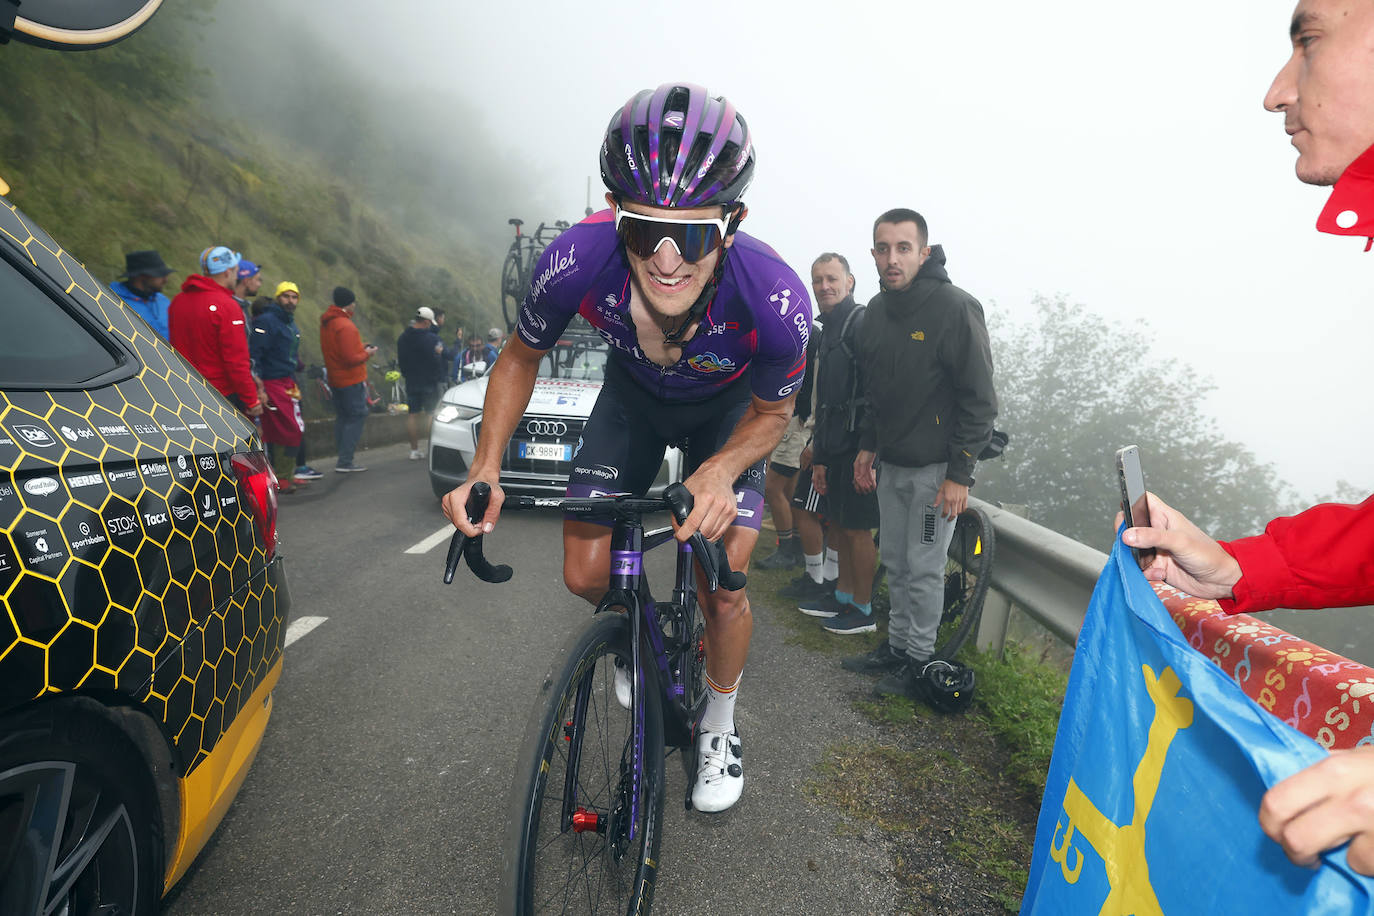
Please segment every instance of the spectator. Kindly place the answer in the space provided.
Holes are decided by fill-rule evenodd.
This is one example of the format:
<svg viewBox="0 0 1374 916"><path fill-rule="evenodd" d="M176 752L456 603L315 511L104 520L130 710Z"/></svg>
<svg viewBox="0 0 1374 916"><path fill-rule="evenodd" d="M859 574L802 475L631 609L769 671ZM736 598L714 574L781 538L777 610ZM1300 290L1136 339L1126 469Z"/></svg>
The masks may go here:
<svg viewBox="0 0 1374 916"><path fill-rule="evenodd" d="M293 317L299 301L299 289L295 283L283 280L276 288L274 298L254 323L251 350L265 389L266 405L262 420L263 438L277 474L279 491L292 493L298 484L295 480L296 454L302 443L304 426L300 405L301 394L294 374L303 367L299 360L300 333Z"/></svg>
<svg viewBox="0 0 1374 916"><path fill-rule="evenodd" d="M424 306L417 309L415 318L397 339L397 353L398 367L404 379L409 406L407 428L410 444L410 460L424 459L424 452L419 449L419 432L422 420L428 423L428 415L433 412L439 393L439 385L442 378L442 358L444 347L438 336L434 311Z"/></svg>
<svg viewBox="0 0 1374 916"><path fill-rule="evenodd" d="M1323 504L1269 523L1262 534L1219 544L1151 493L1148 498L1151 527L1125 530L1122 540L1131 547L1157 548L1156 560L1144 571L1147 578L1168 583L1198 597L1217 598L1226 614L1247 613L1280 607L1313 608L1374 604L1374 496L1356 505ZM1335 187L1316 224L1320 232L1374 238L1374 72L1362 64L1374 46L1374 7L1352 0L1301 0L1290 24L1291 54L1263 100L1267 110L1284 115L1284 126L1298 152L1296 172L1300 182ZM1336 752L1274 786L1264 797L1259 815L1261 826L1296 864L1315 865L1318 854L1349 841L1346 858L1353 870L1374 875L1374 746Z"/></svg>
<svg viewBox="0 0 1374 916"><path fill-rule="evenodd" d="M487 342L494 350L499 355L504 346L506 335L500 328L493 327L489 329L487 336Z"/></svg>
<svg viewBox="0 0 1374 916"><path fill-rule="evenodd" d="M461 346L461 342L457 348L451 348L443 343L442 332L446 317L445 309L439 307L434 308L435 318L433 331L440 342L441 348L440 360L441 366L441 372L440 379L441 385L451 378L454 360L457 353Z"/></svg>
<svg viewBox="0 0 1374 916"><path fill-rule="evenodd" d="M340 286L333 289L332 304L321 318L321 350L333 395L332 402L336 411L335 437L338 455L335 470L341 473L363 472L367 469L354 463L355 451L362 434L368 411L367 398L367 361L378 349L371 345L364 346L352 317L356 309L356 298L350 289Z"/></svg>
<svg viewBox="0 0 1374 916"><path fill-rule="evenodd" d="M879 527L879 506L875 493L858 491L852 470L859 450L859 430L866 414L856 344L862 330L865 308L854 303L853 293L855 282L845 257L830 251L819 256L812 266L812 284L818 306L826 316L817 358L816 401L812 449L812 479L814 488L826 497L828 522L838 550L838 580L834 593L800 603L803 611L827 619L822 628L837 634L876 632L871 603L876 554L872 530ZM885 663L893 656L890 650L880 657ZM850 660L851 670L858 663Z"/></svg>
<svg viewBox="0 0 1374 916"><path fill-rule="evenodd" d="M490 344L484 344L480 335L474 332L468 339L468 346L460 355L457 361L458 367L458 381L467 381L477 377L489 371L498 355L496 348Z"/></svg>
<svg viewBox="0 0 1374 916"><path fill-rule="evenodd" d="M802 454L809 442L811 434L809 421L812 405L816 347L819 338L814 326L808 345L805 375L796 400L793 413L782 439L769 458L765 475L765 498L778 538L777 550L757 563L759 569L785 569L804 565L804 555L798 520L794 519L792 502L802 461Z"/></svg>
<svg viewBox="0 0 1374 916"><path fill-rule="evenodd" d="M124 282L115 281L109 287L133 309L165 340L170 340L168 316L170 301L162 291L173 269L167 266L157 250L140 250L126 254L126 270L122 276Z"/></svg>
<svg viewBox="0 0 1374 916"><path fill-rule="evenodd" d="M263 413L263 405L251 372L248 342L243 329L245 320L232 294L240 255L223 246L216 246L203 251L200 260L203 273L188 276L168 310L171 343L206 379L211 385L248 416L256 418Z"/></svg>
<svg viewBox="0 0 1374 916"><path fill-rule="evenodd" d="M887 570L891 605L888 640L873 651L869 670L889 670L874 688L880 694L916 697L917 678L933 650L942 609L946 556L957 518L966 506L975 458L990 441L997 409L990 346L980 303L949 280L941 247L929 247L925 218L911 209L893 209L875 221L873 254L882 289L867 308L856 346L867 405L853 468L857 491L878 493L882 560ZM875 478L875 459L882 459L882 473Z"/></svg>
<svg viewBox="0 0 1374 916"><path fill-rule="evenodd" d="M269 401L256 360L252 353L252 335L253 321L260 312L254 311L249 297L255 296L262 284L261 267L253 262L243 258L238 265L233 292L234 299L243 311L245 336L249 343L250 355L250 367L253 374L254 381L258 388L258 396L265 406L269 406Z"/></svg>

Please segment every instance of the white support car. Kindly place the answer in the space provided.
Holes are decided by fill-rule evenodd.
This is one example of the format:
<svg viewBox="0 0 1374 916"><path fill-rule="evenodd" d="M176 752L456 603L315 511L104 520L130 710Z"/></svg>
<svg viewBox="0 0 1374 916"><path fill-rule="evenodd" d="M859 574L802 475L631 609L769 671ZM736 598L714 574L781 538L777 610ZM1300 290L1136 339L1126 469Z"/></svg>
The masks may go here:
<svg viewBox="0 0 1374 916"><path fill-rule="evenodd" d="M501 486L515 493L563 494L582 431L603 384L608 345L599 336L589 331L566 333L541 361L537 381L528 406L502 458ZM434 416L430 435L429 472L434 493L440 497L465 480L481 429L483 406L489 378L484 376L452 386L444 394ZM668 449L650 493L659 494L668 484L682 480L683 456L677 448Z"/></svg>

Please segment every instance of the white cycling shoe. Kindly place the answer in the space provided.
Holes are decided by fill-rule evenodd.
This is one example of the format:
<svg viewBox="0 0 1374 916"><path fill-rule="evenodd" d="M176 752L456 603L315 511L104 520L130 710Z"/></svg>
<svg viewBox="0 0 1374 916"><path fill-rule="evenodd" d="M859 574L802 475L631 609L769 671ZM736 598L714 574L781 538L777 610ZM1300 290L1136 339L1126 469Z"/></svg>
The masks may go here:
<svg viewBox="0 0 1374 916"><path fill-rule="evenodd" d="M614 685L614 690L617 701L621 707L628 710L632 704L632 683L628 667L621 664L618 657L615 662Z"/></svg>
<svg viewBox="0 0 1374 916"><path fill-rule="evenodd" d="M698 767L696 780L692 794L692 807L699 811L710 813L723 811L733 806L740 799L744 783L741 742L737 732L729 733L702 731L697 738Z"/></svg>

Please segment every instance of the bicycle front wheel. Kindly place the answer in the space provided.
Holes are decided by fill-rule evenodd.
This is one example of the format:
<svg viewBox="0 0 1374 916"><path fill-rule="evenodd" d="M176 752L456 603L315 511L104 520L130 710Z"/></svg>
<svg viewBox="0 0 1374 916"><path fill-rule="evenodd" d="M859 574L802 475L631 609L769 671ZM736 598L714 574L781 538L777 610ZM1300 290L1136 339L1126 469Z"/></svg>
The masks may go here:
<svg viewBox="0 0 1374 916"><path fill-rule="evenodd" d="M948 552L942 616L932 659L952 659L967 640L977 625L989 586L994 553L994 536L991 522L982 510L971 506L958 516Z"/></svg>
<svg viewBox="0 0 1374 916"><path fill-rule="evenodd" d="M560 656L546 678L518 760L512 794L514 808L503 853L502 911L525 916L544 913L575 914L638 914L650 911L656 874L664 795L664 753L661 696L651 672L645 686L643 707L644 743L636 754L631 711L620 706L614 689L616 662L630 665L631 627L624 614L603 613L561 650ZM636 774L641 788L636 799Z"/></svg>

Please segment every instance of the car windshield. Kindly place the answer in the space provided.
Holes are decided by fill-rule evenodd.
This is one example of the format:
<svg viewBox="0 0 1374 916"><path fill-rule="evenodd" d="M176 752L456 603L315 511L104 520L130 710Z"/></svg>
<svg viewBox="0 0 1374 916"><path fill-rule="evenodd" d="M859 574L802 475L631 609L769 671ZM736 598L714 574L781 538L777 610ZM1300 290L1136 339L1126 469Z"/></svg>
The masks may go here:
<svg viewBox="0 0 1374 916"><path fill-rule="evenodd" d="M583 381L603 381L605 376L605 366L608 355L608 345L599 336L588 336L562 337L553 348L546 352L540 363L538 375L544 378L560 378Z"/></svg>

